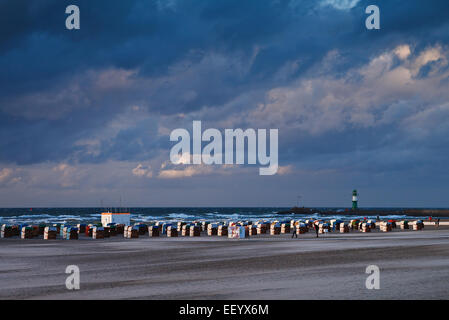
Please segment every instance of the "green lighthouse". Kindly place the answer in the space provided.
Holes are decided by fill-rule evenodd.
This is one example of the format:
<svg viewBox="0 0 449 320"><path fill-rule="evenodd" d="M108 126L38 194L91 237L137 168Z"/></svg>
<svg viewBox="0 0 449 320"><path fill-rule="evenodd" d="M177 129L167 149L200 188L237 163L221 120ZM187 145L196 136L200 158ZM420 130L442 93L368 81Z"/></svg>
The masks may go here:
<svg viewBox="0 0 449 320"><path fill-rule="evenodd" d="M352 208L353 210L357 210L358 208L358 194L356 189L354 189L352 193Z"/></svg>

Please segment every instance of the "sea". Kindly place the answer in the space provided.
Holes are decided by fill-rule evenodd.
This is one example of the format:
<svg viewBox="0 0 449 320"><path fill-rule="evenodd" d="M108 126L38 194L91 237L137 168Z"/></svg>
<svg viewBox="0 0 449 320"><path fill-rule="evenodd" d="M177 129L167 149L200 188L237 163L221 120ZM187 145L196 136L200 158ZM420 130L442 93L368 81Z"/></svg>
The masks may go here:
<svg viewBox="0 0 449 320"><path fill-rule="evenodd" d="M332 214L323 215L316 213L310 215L292 214L278 214L281 212L289 210L291 208L270 208L259 207L255 208L241 207L208 208L204 207L198 208L169 208L142 208L110 209L111 212L130 212L132 222L137 223L147 223L157 221L175 222L176 221L188 221L186 222L201 220L212 221L244 221L271 220L312 219L340 219L344 220L362 218L377 218L374 216L365 216L345 215L344 209L340 208L316 208L323 210L332 211ZM43 223L48 224L59 223L63 224L94 223L101 221L101 213L108 210L104 208L0 208L0 224L38 224ZM384 210L388 215L382 218L395 219L412 219L413 217L398 214L398 208L376 208L376 210Z"/></svg>

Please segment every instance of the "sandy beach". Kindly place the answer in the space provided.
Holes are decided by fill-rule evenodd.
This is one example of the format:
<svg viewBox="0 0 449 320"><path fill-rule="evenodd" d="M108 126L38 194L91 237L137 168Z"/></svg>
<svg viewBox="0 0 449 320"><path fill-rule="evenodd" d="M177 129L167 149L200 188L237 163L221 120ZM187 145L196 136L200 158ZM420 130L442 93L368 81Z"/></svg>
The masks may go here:
<svg viewBox="0 0 449 320"><path fill-rule="evenodd" d="M311 233L292 240L289 235L271 236L267 235L238 240L217 237L181 238L153 238L125 239L119 237L103 240L94 240L82 237L77 241L55 241L8 239L0 239L0 299L449 299L449 227L442 226L437 230L432 226L427 226L423 231L396 231L388 233L375 232L367 233L352 232L348 234L331 233L318 239ZM81 290L68 291L65 286L65 270L68 265L78 265L81 273ZM377 265L380 269L380 290L366 290L365 281L368 276L365 272L367 265Z"/></svg>

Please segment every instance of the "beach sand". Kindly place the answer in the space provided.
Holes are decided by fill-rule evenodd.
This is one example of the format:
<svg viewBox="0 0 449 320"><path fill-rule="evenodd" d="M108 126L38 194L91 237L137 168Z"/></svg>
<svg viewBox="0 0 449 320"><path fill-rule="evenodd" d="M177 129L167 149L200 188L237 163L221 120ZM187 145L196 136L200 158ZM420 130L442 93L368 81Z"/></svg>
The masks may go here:
<svg viewBox="0 0 449 320"><path fill-rule="evenodd" d="M271 236L267 235L241 240L203 236L199 238L154 238L124 239L120 236L103 240L94 240L82 237L77 241L0 239L0 299L449 299L449 228L445 226L437 230L432 226L426 226L425 231L396 231L389 233L374 232L366 233L353 232L346 234L332 233L317 239L313 233L302 235L297 239L291 239L289 235ZM76 265L80 268L81 290L69 291L65 286L67 265ZM367 265L377 265L380 269L380 290L366 290L365 283L368 276L365 272Z"/></svg>

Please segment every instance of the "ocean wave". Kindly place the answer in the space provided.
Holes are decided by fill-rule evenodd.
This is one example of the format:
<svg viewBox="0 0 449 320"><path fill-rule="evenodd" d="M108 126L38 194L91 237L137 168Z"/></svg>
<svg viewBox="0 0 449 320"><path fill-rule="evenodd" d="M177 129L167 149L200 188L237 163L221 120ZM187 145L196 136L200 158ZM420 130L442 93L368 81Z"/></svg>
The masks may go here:
<svg viewBox="0 0 449 320"><path fill-rule="evenodd" d="M191 215L183 213L171 213L167 216L171 218L184 219L194 219L199 216L193 215Z"/></svg>
<svg viewBox="0 0 449 320"><path fill-rule="evenodd" d="M30 214L32 215L28 215L12 216L7 218L11 218L22 219L35 218L45 218L56 217L51 215L45 214Z"/></svg>

